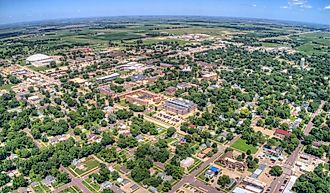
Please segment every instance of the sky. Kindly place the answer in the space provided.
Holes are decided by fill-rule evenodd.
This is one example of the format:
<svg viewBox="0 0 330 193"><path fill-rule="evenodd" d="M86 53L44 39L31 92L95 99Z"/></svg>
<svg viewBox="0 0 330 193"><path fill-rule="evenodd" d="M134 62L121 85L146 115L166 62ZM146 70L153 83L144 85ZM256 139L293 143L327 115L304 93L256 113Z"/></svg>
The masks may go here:
<svg viewBox="0 0 330 193"><path fill-rule="evenodd" d="M235 17L254 18L284 20L293 21L299 21L313 23L330 24L330 0L0 0L0 24L4 24L22 22L44 20L68 18L100 17L107 16L162 15L183 15L206 16L216 16Z"/></svg>

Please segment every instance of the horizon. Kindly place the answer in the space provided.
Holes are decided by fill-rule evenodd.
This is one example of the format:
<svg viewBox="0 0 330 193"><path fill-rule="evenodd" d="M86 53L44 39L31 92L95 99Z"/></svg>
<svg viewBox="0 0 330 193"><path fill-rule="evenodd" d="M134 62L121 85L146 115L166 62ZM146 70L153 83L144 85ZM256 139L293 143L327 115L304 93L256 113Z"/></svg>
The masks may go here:
<svg viewBox="0 0 330 193"><path fill-rule="evenodd" d="M107 2L103 0L99 0L91 2L84 0L75 0L67 2L62 0L54 2L48 0L42 1L33 1L29 0L22 2L16 0L12 1L4 0L0 0L0 25L36 22L56 20L73 19L117 17L160 16L160 17L169 16L207 17L243 18L250 19L260 19L271 20L317 24L330 25L330 2L322 0L315 1L299 0L281 0L274 2L266 2L259 0L247 0L221 1L209 0L203 1L202 5L198 4L202 1L194 0L190 1L184 0L177 2L173 0L166 1L162 0L155 2L148 0L135 1L129 0L124 0L120 2Z"/></svg>

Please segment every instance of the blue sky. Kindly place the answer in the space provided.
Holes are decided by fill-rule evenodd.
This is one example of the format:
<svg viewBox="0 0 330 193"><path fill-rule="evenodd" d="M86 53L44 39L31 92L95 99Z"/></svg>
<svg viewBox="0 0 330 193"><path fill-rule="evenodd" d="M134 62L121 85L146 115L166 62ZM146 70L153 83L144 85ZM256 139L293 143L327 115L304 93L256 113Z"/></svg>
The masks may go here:
<svg viewBox="0 0 330 193"><path fill-rule="evenodd" d="M0 0L0 24L28 21L43 20L65 18L89 17L108 16L145 15L190 15L213 16L244 17L300 21L316 23L330 24L330 0Z"/></svg>

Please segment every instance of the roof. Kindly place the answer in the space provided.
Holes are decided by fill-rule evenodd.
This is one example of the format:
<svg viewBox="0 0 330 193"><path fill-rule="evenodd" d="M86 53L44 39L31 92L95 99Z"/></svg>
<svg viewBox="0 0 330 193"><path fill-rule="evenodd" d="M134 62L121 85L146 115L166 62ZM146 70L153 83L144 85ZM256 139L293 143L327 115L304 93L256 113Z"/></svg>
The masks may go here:
<svg viewBox="0 0 330 193"><path fill-rule="evenodd" d="M233 191L233 193L252 193L254 192L238 187L236 187Z"/></svg>
<svg viewBox="0 0 330 193"><path fill-rule="evenodd" d="M286 135L284 136L289 136L292 134L290 132L282 129L276 129L275 134Z"/></svg>
<svg viewBox="0 0 330 193"><path fill-rule="evenodd" d="M30 62L38 61L52 59L48 56L43 54L36 54L29 56L26 60Z"/></svg>
<svg viewBox="0 0 330 193"><path fill-rule="evenodd" d="M298 178L299 177L293 176L290 177L290 182L289 180L288 184L284 190L283 193L291 193L291 190L295 183Z"/></svg>
<svg viewBox="0 0 330 193"><path fill-rule="evenodd" d="M219 170L220 169L214 166L211 166L209 169L214 172L218 172Z"/></svg>

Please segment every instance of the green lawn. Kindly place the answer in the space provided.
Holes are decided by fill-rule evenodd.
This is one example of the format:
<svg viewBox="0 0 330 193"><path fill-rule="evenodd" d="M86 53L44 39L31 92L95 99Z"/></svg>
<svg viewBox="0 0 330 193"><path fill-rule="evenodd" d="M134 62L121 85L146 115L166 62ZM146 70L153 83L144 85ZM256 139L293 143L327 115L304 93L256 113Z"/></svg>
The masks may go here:
<svg viewBox="0 0 330 193"><path fill-rule="evenodd" d="M80 175L84 175L88 173L93 170L99 166L99 162L93 158L87 158L87 160L81 164L85 165L84 166L84 170L83 168L82 170L77 168L73 166L69 166L69 168L75 172L76 174ZM73 174L75 175L74 172Z"/></svg>
<svg viewBox="0 0 330 193"><path fill-rule="evenodd" d="M252 145L247 144L246 141L247 140L244 140L240 138L240 139L237 140L231 147L240 151L245 152L250 149L253 154L257 152L257 148Z"/></svg>
<svg viewBox="0 0 330 193"><path fill-rule="evenodd" d="M38 184L40 185L33 187L33 190L37 193L46 193L50 192L50 189L46 186L41 183Z"/></svg>
<svg viewBox="0 0 330 193"><path fill-rule="evenodd" d="M80 193L83 191L78 190L80 189L74 186L72 186L58 193Z"/></svg>
<svg viewBox="0 0 330 193"><path fill-rule="evenodd" d="M82 182L84 186L90 190L90 191L94 193L98 193L100 188L100 185L96 183L93 183L91 179L89 178L87 179Z"/></svg>
<svg viewBox="0 0 330 193"><path fill-rule="evenodd" d="M14 85L15 84L5 84L1 86L0 85L0 90L5 90L9 91Z"/></svg>

